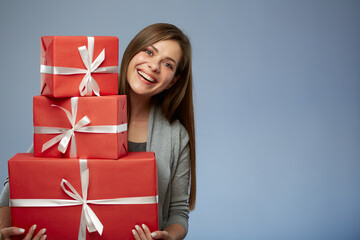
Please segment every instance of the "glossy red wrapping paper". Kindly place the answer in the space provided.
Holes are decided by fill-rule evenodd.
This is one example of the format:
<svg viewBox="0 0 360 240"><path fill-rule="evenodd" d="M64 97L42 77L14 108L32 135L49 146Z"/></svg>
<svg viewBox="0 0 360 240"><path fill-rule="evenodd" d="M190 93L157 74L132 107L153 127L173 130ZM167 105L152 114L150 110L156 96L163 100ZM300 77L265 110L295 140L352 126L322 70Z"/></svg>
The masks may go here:
<svg viewBox="0 0 360 240"><path fill-rule="evenodd" d="M130 153L125 157L118 160L110 160L98 159L86 160L89 171L89 179L88 200L105 199L128 197L157 196L157 173L155 156L151 151L141 153ZM79 159L37 158L28 153L19 153L8 161L10 190L10 199L71 199L60 187L61 180L66 179L82 196L81 189ZM97 232L90 233L86 230L86 239L133 239L132 230L136 224L140 225L144 223L153 231L158 230L158 207L156 202L155 204L104 205L88 204L104 226L102 236ZM12 225L27 229L37 223L38 229L47 228L48 239L77 239L79 230L82 205L66 207L11 207Z"/></svg>
<svg viewBox="0 0 360 240"><path fill-rule="evenodd" d="M81 69L86 69L78 48L82 46L88 46L88 37L84 36L43 36L41 39L41 65ZM41 73L41 95L56 97L67 97L80 96L79 86L85 74L79 74L61 75L57 74ZM103 49L105 49L105 58L99 67L119 66L118 55L119 41L117 37L107 36L94 36L94 44L93 61L97 58ZM118 92L118 73L98 73L100 72L91 74L99 86L100 90L100 95L116 95ZM91 95L95 95L93 91Z"/></svg>
<svg viewBox="0 0 360 240"><path fill-rule="evenodd" d="M71 112L71 98L53 98L42 96L33 96L33 115L34 137L34 155L37 157L62 157L69 158L71 149L71 139L67 149L64 154L58 150L59 142L42 152L42 148L45 143L60 134L39 134L35 133L35 127L54 127L71 129L72 127L64 111L58 107L61 107ZM109 126L123 124L127 124L127 108L126 95L116 95L112 96L104 96L98 97L94 96L84 97L78 97L77 111L76 118L76 123L85 116L89 116L90 122L87 126L100 126L104 125ZM76 152L76 158L96 158L115 159L127 155L127 131L116 133L101 133L75 132ZM51 105L60 106L55 107Z"/></svg>

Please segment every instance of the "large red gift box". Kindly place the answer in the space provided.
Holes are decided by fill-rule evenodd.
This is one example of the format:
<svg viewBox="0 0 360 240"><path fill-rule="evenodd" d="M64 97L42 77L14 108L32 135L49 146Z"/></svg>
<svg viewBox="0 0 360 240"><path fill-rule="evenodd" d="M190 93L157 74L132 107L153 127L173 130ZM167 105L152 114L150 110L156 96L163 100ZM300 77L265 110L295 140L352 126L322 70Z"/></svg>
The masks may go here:
<svg viewBox="0 0 360 240"><path fill-rule="evenodd" d="M114 96L91 97L53 98L42 96L34 96L33 101L34 146L34 156L40 157L91 158L117 159L127 154L127 108L126 95L112 95Z"/></svg>
<svg viewBox="0 0 360 240"><path fill-rule="evenodd" d="M117 37L103 36L88 37L84 36L45 36L41 38L41 94L54 97L68 97L90 95L116 95L118 91L118 50L119 42Z"/></svg>
<svg viewBox="0 0 360 240"><path fill-rule="evenodd" d="M49 239L85 239L85 237L78 237L81 227L86 233L86 239L133 239L132 230L135 225L146 224L152 232L158 229L157 183L157 173L155 155L151 152L134 152L118 160L93 159L89 160L49 158L37 158L28 153L18 153L8 161L10 190L10 200L12 220L12 225L28 229L35 223L39 229L46 228ZM91 232L85 229L86 221L81 220L83 208L88 208L82 205L82 199L86 190L81 190L86 181L86 174L80 177L80 172L84 173L88 169L88 179L87 204L100 222L103 228L101 237L97 231ZM79 195L80 200L75 200L66 193L61 186L61 182L68 182L75 190L65 184L65 189L72 194L76 191ZM110 203L92 203L91 200L96 201L107 198ZM80 205L69 206L73 201Z"/></svg>

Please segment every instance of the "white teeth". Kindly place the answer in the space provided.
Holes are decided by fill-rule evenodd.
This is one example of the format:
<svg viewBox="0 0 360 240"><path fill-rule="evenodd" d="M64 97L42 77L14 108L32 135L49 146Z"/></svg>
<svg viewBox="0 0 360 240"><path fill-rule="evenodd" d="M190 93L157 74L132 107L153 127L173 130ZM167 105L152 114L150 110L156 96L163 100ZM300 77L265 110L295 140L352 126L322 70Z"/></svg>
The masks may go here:
<svg viewBox="0 0 360 240"><path fill-rule="evenodd" d="M139 75L140 75L147 80L153 83L155 82L154 79L153 79L145 73L141 71L137 71Z"/></svg>

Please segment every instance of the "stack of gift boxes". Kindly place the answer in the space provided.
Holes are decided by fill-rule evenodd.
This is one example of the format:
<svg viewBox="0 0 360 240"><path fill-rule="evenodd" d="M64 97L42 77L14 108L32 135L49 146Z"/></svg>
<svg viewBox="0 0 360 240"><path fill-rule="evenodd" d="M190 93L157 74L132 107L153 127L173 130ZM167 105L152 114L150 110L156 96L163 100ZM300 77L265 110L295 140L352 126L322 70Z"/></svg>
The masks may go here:
<svg viewBox="0 0 360 240"><path fill-rule="evenodd" d="M125 95L117 95L118 87L118 37L52 37L41 37L41 96L33 97L34 153L18 153L8 162L10 183L10 200L12 219L12 225L29 229L35 222L39 228L47 228L47 235L54 239L118 239L133 239L131 231L136 224L145 224L153 231L158 229L157 182L157 173L154 153L149 152L135 153L127 153L127 104Z"/></svg>

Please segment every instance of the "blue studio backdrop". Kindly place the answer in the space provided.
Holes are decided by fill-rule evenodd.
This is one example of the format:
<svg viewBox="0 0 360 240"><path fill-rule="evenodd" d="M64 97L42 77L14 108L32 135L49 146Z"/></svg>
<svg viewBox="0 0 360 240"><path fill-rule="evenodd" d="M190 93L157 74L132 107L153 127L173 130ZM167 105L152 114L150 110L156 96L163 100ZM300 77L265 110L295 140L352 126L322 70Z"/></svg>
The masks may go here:
<svg viewBox="0 0 360 240"><path fill-rule="evenodd" d="M190 227L187 239L304 240L360 240L360 1L345 0L311 0L200 1L193 0L173 1L127 1L109 0L105 1L45 0L34 1L18 0L2 0L0 4L0 92L1 127L0 142L0 181L6 180L7 172L7 160L19 152L25 152L32 142L32 96L40 94L40 37L44 35L116 35L120 42L120 58L130 40L145 26L158 22L168 22L177 25L190 37L193 49L193 64L196 122L198 195L196 209L190 215Z"/></svg>

